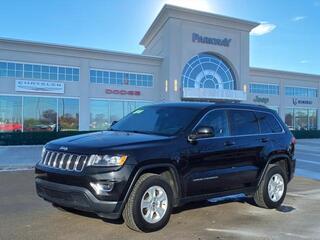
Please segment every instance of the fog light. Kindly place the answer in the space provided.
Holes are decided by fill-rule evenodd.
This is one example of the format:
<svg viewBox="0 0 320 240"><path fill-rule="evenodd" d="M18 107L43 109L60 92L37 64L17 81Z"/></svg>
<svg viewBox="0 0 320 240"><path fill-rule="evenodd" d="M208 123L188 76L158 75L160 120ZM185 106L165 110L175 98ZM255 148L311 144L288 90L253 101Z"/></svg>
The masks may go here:
<svg viewBox="0 0 320 240"><path fill-rule="evenodd" d="M113 190L114 184L113 182L95 183L91 182L90 185L93 188L97 195L106 195Z"/></svg>

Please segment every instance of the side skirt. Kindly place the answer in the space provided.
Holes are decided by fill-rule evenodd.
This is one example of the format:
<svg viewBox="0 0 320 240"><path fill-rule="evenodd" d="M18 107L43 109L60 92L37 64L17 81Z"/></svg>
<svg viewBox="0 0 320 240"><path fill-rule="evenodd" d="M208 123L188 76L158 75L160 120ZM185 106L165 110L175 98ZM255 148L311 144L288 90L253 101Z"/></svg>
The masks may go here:
<svg viewBox="0 0 320 240"><path fill-rule="evenodd" d="M248 196L251 196L256 192L257 188L255 187L250 187L246 188L233 190L217 193L208 194L192 196L181 198L179 202L179 206L183 205L187 203L199 201L206 200L213 198L222 197L239 194L244 194Z"/></svg>

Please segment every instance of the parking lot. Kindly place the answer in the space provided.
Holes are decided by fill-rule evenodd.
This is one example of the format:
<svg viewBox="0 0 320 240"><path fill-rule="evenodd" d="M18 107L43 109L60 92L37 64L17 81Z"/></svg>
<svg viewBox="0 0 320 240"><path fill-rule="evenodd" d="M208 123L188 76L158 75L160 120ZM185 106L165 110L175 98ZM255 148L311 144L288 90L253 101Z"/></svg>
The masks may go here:
<svg viewBox="0 0 320 240"><path fill-rule="evenodd" d="M297 176L289 185L288 193L282 208L275 210L269 210L258 208L246 202L245 198L232 198L221 201L212 200L212 201L190 204L175 210L167 227L158 232L146 234L134 232L128 229L122 221L106 221L91 215L75 211L70 212L55 208L35 195L33 170L17 171L5 171L0 173L0 240L15 239L135 239L194 239L198 240L203 239L319 239L320 233L320 181L316 180L320 178L320 140L299 140L297 151ZM23 160L24 168L29 165Z"/></svg>

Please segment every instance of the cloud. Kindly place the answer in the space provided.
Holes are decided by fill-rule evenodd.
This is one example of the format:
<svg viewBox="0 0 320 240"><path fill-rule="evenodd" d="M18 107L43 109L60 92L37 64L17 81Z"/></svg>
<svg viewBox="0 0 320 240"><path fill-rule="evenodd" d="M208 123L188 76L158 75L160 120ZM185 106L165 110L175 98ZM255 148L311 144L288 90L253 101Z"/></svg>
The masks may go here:
<svg viewBox="0 0 320 240"><path fill-rule="evenodd" d="M250 35L255 36L259 36L267 34L273 31L276 27L277 26L271 23L265 22L261 22L258 26L251 30Z"/></svg>
<svg viewBox="0 0 320 240"><path fill-rule="evenodd" d="M305 16L297 16L291 19L291 20L295 22L301 21L305 19L307 17Z"/></svg>
<svg viewBox="0 0 320 240"><path fill-rule="evenodd" d="M309 60L303 59L305 60L301 60L300 62L301 64L305 64L309 63Z"/></svg>

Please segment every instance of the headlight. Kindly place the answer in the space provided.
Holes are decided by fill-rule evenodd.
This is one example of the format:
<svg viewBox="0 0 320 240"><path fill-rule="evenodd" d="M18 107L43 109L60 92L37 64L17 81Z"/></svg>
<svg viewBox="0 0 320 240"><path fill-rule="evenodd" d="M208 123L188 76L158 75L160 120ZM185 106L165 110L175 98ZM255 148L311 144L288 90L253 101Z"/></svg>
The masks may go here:
<svg viewBox="0 0 320 240"><path fill-rule="evenodd" d="M124 164L127 158L127 156L125 155L91 155L89 161L88 166L104 166L108 167L121 166Z"/></svg>

